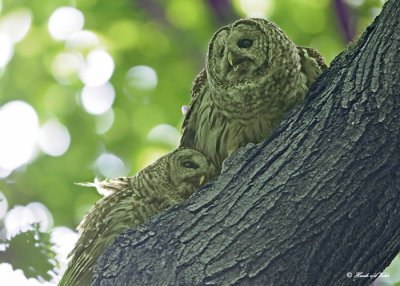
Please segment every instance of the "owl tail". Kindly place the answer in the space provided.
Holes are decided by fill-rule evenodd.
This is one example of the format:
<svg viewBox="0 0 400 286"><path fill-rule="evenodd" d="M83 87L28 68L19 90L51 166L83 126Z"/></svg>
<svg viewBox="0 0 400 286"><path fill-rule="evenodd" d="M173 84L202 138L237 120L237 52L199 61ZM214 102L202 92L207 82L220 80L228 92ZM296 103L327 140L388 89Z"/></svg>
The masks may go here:
<svg viewBox="0 0 400 286"><path fill-rule="evenodd" d="M77 185L88 187L95 187L97 190L97 192L105 197L108 196L125 188L128 186L128 178L122 177L110 179L108 179L101 181L96 177L93 183L89 182L79 183L74 183Z"/></svg>

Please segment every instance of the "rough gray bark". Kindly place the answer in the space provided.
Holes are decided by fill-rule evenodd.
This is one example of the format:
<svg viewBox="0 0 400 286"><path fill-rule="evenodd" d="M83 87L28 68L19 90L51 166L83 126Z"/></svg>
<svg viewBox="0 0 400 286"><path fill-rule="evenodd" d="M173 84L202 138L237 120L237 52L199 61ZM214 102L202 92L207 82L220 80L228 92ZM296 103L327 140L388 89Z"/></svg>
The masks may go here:
<svg viewBox="0 0 400 286"><path fill-rule="evenodd" d="M120 235L101 257L96 268L92 285L342 285L369 285L375 278L353 278L356 272L373 274L382 271L400 251L400 1L392 0L387 2L381 14L366 31L356 44L338 57L312 87L304 104L287 114L278 129L263 144L247 146L226 160L222 175L210 184L199 190L186 202L151 219L143 225ZM348 272L352 273L352 278L345 277Z"/></svg>

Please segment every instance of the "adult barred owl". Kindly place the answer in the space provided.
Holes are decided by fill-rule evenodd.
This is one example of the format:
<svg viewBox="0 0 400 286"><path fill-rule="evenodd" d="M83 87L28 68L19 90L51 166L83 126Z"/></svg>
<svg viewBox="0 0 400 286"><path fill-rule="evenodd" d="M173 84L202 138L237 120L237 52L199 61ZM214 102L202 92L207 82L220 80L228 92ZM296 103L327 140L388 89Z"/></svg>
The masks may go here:
<svg viewBox="0 0 400 286"><path fill-rule="evenodd" d="M149 218L165 209L178 204L187 199L203 182L208 181L215 171L213 164L208 161L204 155L195 150L184 148L179 148L165 155L149 166L145 168L132 177L123 177L92 183L83 184L90 186L95 186L104 193L108 192L110 194L97 202L86 215L79 226L80 236L74 248L68 256L72 256L67 269L59 285L64 286L90 286L93 268L98 258L115 237L125 230L143 223Z"/></svg>
<svg viewBox="0 0 400 286"><path fill-rule="evenodd" d="M267 20L254 18L239 20L218 30L213 37L209 45L206 66L196 78L192 91L192 100L183 124L180 146L192 148L200 151L213 161L219 172L224 159L230 154L248 143L257 143L268 137L272 130L278 126L285 112L303 100L311 84L327 67L323 58L316 50L305 47L297 47L284 33L279 27Z"/></svg>

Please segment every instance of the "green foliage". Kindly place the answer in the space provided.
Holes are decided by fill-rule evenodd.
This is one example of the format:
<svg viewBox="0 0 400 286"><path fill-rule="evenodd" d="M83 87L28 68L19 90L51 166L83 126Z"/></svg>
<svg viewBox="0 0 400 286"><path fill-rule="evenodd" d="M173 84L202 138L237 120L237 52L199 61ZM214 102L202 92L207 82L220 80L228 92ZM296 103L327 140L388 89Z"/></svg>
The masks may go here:
<svg viewBox="0 0 400 286"><path fill-rule="evenodd" d="M59 265L55 258L56 254L51 248L55 245L50 240L50 233L39 231L39 223L35 223L31 225L33 229L17 234L9 240L3 241L7 247L5 251L0 251L0 263L6 262L12 265L14 269L19 269L23 270L26 277L31 278L37 278L41 277L48 281L52 278L51 273L55 273L54 269L59 266Z"/></svg>

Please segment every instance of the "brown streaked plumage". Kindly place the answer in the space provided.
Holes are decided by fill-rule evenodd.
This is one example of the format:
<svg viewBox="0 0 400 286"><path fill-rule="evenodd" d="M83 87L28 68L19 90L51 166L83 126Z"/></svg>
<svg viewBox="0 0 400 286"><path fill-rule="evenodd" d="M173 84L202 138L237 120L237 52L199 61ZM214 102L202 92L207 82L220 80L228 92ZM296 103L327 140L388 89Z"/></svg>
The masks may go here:
<svg viewBox="0 0 400 286"><path fill-rule="evenodd" d="M209 45L206 66L196 78L192 91L192 100L183 124L180 146L189 147L200 151L213 161L217 168L219 174L224 159L239 148L249 143L258 143L267 137L279 124L285 112L302 101L311 84L327 67L323 58L316 50L304 47L297 47L283 32L278 26L264 19L242 19L220 29L214 35Z"/></svg>
<svg viewBox="0 0 400 286"><path fill-rule="evenodd" d="M213 164L208 161L205 156L198 151L186 148L179 148L167 154L132 177L123 177L92 183L82 184L88 186L94 186L110 194L99 200L85 216L79 227L80 236L74 248L68 256L73 256L64 275L58 286L83 286L90 285L93 268L102 253L115 237L125 230L143 223L150 217L184 201L203 183L209 180L215 171Z"/></svg>

